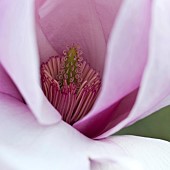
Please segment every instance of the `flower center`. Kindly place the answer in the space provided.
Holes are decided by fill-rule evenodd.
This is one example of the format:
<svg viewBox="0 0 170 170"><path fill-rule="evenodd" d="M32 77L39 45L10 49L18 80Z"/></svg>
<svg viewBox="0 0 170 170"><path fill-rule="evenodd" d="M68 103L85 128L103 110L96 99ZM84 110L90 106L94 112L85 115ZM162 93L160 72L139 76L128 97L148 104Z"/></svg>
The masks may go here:
<svg viewBox="0 0 170 170"><path fill-rule="evenodd" d="M100 89L101 84L101 80L98 72L91 68L89 64L84 60L82 56L82 52L78 46L73 44L72 46L68 46L66 50L63 51L64 56L54 56L49 58L47 62L41 65L41 74L42 88L44 93L48 99L51 104L59 111L61 115L63 120L70 124L74 124L77 121L81 119L89 112L93 105L96 99Z"/></svg>

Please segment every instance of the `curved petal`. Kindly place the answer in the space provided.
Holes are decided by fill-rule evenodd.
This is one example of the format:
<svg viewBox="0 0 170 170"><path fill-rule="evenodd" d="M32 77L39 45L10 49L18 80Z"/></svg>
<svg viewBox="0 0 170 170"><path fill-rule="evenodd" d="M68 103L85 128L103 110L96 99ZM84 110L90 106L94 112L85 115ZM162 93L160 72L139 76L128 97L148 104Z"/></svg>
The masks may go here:
<svg viewBox="0 0 170 170"><path fill-rule="evenodd" d="M109 139L98 141L91 140L87 138L70 126L62 122L56 125L50 126L43 126L37 123L26 105L14 98L4 94L0 94L0 121L1 119L0 128L0 169L11 170L51 170L57 169L62 170L76 170L74 169L90 170L90 164L89 160L107 160L117 166L117 164L121 167L130 167L127 163L136 163L145 167L144 170L161 169L168 170L170 159L170 144L164 141L158 140L127 136L121 137L113 137ZM100 163L108 163L102 161Z"/></svg>
<svg viewBox="0 0 170 170"><path fill-rule="evenodd" d="M116 136L118 137L114 137L110 138L113 143L121 148L131 159L135 159L142 167L145 170L168 170L170 166L170 144L169 142L157 139L146 138L142 137L130 136Z"/></svg>
<svg viewBox="0 0 170 170"><path fill-rule="evenodd" d="M43 63L41 62L46 62L49 58L49 56L55 56L59 54L56 51L51 45L42 31L39 20L40 19L38 13L38 9L43 5L46 0L38 0L36 1L35 2L35 9L36 13L35 11L36 23L36 32L38 47L40 58L40 62Z"/></svg>
<svg viewBox="0 0 170 170"><path fill-rule="evenodd" d="M135 121L145 117L150 114L153 110L157 110L161 108L170 97L170 64L169 60L170 50L168 43L170 42L170 15L169 11L170 7L170 2L167 0L158 0L153 3L152 21L151 34L150 45L150 49L149 60L143 76L140 91L138 96L137 101L130 115L129 119L135 119ZM165 104L170 106L170 99L169 102ZM161 24L161 28L160 30L160 26Z"/></svg>
<svg viewBox="0 0 170 170"><path fill-rule="evenodd" d="M21 101L23 101L22 97L20 93L13 82L12 81L9 76L4 69L1 64L0 62L0 92L3 93L8 94L20 100Z"/></svg>
<svg viewBox="0 0 170 170"><path fill-rule="evenodd" d="M97 1L99 0L91 0L94 1L95 6L96 8L96 12L99 18L103 31L105 38L105 40L107 43L112 29L114 25L116 19L122 4L122 0L106 0L108 1L103 0Z"/></svg>
<svg viewBox="0 0 170 170"><path fill-rule="evenodd" d="M1 13L0 20L1 24L0 31L0 60L3 66L15 83L23 96L26 102L29 106L35 115L38 120L43 123L49 124L50 123L54 123L60 120L60 116L57 112L49 103L46 98L45 98L40 86L39 69L39 64L37 52L37 47L35 35L35 31L34 0L24 0L26 1L18 0L7 0L0 2L0 9Z"/></svg>
<svg viewBox="0 0 170 170"><path fill-rule="evenodd" d="M26 105L19 101L14 98L4 94L0 94L0 121L1 119L0 128L0 169L11 170L39 170L37 169L46 170L52 170L56 169L63 170L73 170L77 169L88 170L90 169L89 160L90 157L111 158L114 160L118 156L122 155L121 149L117 147L110 143L94 141L89 139L67 124L63 122L63 121L56 125L50 126L43 126L37 123L29 110ZM118 153L114 156L112 156L113 151L114 152Z"/></svg>
<svg viewBox="0 0 170 170"><path fill-rule="evenodd" d="M74 170L76 169L89 170L89 163L87 155L83 147L87 148L87 146L91 141L70 126L62 122L56 125L52 126L43 126L37 123L27 106L14 98L4 94L0 94L0 153L0 169L11 170L52 170L56 169L63 170Z"/></svg>
<svg viewBox="0 0 170 170"><path fill-rule="evenodd" d="M114 114L114 104L116 103L125 96L133 92L139 86L145 65L147 60L149 27L150 19L151 1L145 0L141 0L137 1L129 0L124 2L121 9L112 32L108 46L107 58L106 63L103 79L102 89L100 94L94 106L88 115L74 125L78 129L84 133L84 126L88 132L92 121L96 120L100 113L103 120L105 119L109 119L110 116ZM96 121L95 127L97 128L105 125L100 124ZM94 136L97 134L93 134Z"/></svg>
<svg viewBox="0 0 170 170"><path fill-rule="evenodd" d="M106 130L110 130L99 137L105 137L109 135L114 133L122 128L122 127L130 125L138 120L143 118L165 106L170 105L170 67L169 57L170 51L168 44L170 41L170 16L169 12L170 6L170 2L167 0L163 1L159 0L153 2L152 23L150 41L149 47L150 47L149 59L147 65L145 69L137 99L133 108L126 120L125 120L115 127L116 128L111 129L112 125ZM161 24L161 29L159 28Z"/></svg>
<svg viewBox="0 0 170 170"><path fill-rule="evenodd" d="M56 51L60 54L63 54L63 51L67 45L71 45L72 43L76 43L80 44L84 54L84 58L96 69L101 72L103 71L104 62L105 60L106 44L105 39L100 21L98 16L96 13L95 4L90 0L80 0L82 1L76 0L72 1L64 0L48 0L40 7L39 11L40 21L42 29L47 38Z"/></svg>
<svg viewBox="0 0 170 170"><path fill-rule="evenodd" d="M40 26L37 20L37 27L36 25L37 31L36 30L37 34L37 40L39 52L41 63L44 62L46 62L49 58L49 56L54 56L58 55L58 54L54 48L53 50L53 48L49 43L47 39L42 31Z"/></svg>

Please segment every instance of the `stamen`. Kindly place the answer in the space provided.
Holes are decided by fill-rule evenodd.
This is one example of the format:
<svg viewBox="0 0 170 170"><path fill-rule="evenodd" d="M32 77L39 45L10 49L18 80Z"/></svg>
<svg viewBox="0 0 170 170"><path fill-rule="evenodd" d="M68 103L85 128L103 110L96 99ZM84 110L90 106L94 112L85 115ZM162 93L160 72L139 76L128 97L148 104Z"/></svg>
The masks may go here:
<svg viewBox="0 0 170 170"><path fill-rule="evenodd" d="M41 65L41 73L42 89L45 95L48 99L51 104L59 111L64 121L70 124L72 124L81 119L89 112L93 105L96 99L100 89L101 84L101 80L99 74L93 69L90 66L82 57L83 52L80 50L79 46L73 44L71 47L67 46L66 50L63 51L64 56L61 57L57 56L50 57L49 60Z"/></svg>

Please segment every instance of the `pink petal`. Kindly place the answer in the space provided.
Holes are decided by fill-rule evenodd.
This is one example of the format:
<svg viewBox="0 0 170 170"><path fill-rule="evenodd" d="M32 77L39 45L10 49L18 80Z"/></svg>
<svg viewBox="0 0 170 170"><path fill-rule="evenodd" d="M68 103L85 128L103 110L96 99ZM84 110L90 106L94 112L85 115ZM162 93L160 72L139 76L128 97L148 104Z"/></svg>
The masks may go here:
<svg viewBox="0 0 170 170"><path fill-rule="evenodd" d="M164 3L160 0L153 3L153 11L151 31L151 35L149 47L150 47L149 59L143 76L136 102L131 112L127 119L122 122L114 128L99 137L104 137L114 133L115 132L125 126L127 126L145 117L161 108L166 106L170 104L170 66L169 58L170 50L168 44L170 41L170 16L169 12L170 6L170 2L165 0ZM114 126L110 126L109 129ZM161 29L159 28L161 24Z"/></svg>
<svg viewBox="0 0 170 170"><path fill-rule="evenodd" d="M94 0L94 3L96 8L96 12L99 18L101 24L105 39L105 40L108 44L108 40L112 29L114 25L115 21L117 18L117 14L118 14L121 7L122 1L123 0L106 0L108 1L103 0L97 1L99 0Z"/></svg>
<svg viewBox="0 0 170 170"><path fill-rule="evenodd" d="M88 143L91 143L91 140L85 137L73 128L67 124L63 122L57 124L53 126L43 126L37 123L37 122L30 111L25 104L7 95L0 94L0 121L1 119L0 128L0 169L3 170L52 170L56 169L63 170L75 170L80 168L82 170L89 170L89 163L87 155L82 147L87 147Z"/></svg>
<svg viewBox="0 0 170 170"><path fill-rule="evenodd" d="M43 123L49 124L50 123L54 123L60 120L60 116L56 110L52 107L44 96L40 86L39 63L37 52L37 47L35 34L34 11L34 0L17 1L19 0L6 0L0 2L0 8L1 14L0 21L1 25L0 30L0 61L10 76L17 86L24 98L26 102L29 106L35 115L38 120Z"/></svg>
<svg viewBox="0 0 170 170"><path fill-rule="evenodd" d="M0 127L0 169L11 170L48 170L52 170L56 169L63 170L75 170L79 169L84 170L90 170L89 161L89 157L97 156L98 154L102 159L102 155L106 157L110 155L107 154L107 149L109 152L111 146L102 142L102 143L93 141L84 136L67 124L62 121L56 125L50 126L43 126L37 123L32 114L25 104L7 95L0 93L0 118L1 122ZM113 147L113 150L121 150L118 148ZM97 151L101 150L101 152Z"/></svg>
<svg viewBox="0 0 170 170"><path fill-rule="evenodd" d="M75 170L79 169L84 170L90 170L90 166L93 162L89 163L89 157L91 161L100 161L102 168L108 161L114 164L114 168L117 164L121 167L129 167L127 159L129 163L133 162L144 167L145 170L150 169L165 170L169 168L170 156L170 147L169 143L164 141L137 137L123 136L125 137L113 137L109 139L98 141L88 139L66 123L62 122L56 125L50 126L43 126L37 123L32 114L25 104L14 98L4 94L0 94L0 118L1 122L0 127L0 169L9 170L20 170L18 169L27 170L51 170L55 169L64 170Z"/></svg>
<svg viewBox="0 0 170 170"><path fill-rule="evenodd" d="M39 52L40 57L41 61L39 62L43 63L41 62L46 62L49 58L50 56L54 56L58 55L58 54L48 41L41 29L41 27L39 21L39 17L37 13L36 18L36 26L37 40ZM36 4L36 6L39 6L39 4Z"/></svg>
<svg viewBox="0 0 170 170"><path fill-rule="evenodd" d="M116 136L118 137L114 137L110 138L113 143L118 146L127 154L124 155L129 157L128 158L134 159L143 169L144 170L168 170L170 166L170 143L166 141L161 140L134 136Z"/></svg>
<svg viewBox="0 0 170 170"><path fill-rule="evenodd" d="M20 93L13 82L12 81L4 69L0 63L0 92L3 93L8 94L20 100L21 101L23 101L22 97Z"/></svg>
<svg viewBox="0 0 170 170"><path fill-rule="evenodd" d="M122 7L111 34L110 41L108 45L107 60L105 64L105 70L104 74L103 79L102 89L97 101L93 108L88 114L85 118L76 123L74 126L82 132L87 134L89 136L88 131L89 133L92 126L96 128L96 132L92 135L93 137L103 129L109 122L114 113L115 108L117 105L120 99L131 93L136 89L137 89L140 83L147 59L149 26L150 18L150 8L151 2L147 0L134 1L130 0L131 1L125 1L122 5ZM128 114L124 114L124 118L127 117ZM106 120L105 124L103 124L103 120Z"/></svg>
<svg viewBox="0 0 170 170"><path fill-rule="evenodd" d="M93 4L91 0L80 0L82 1L77 0L71 1L65 0L53 1L47 0L39 9L40 22L44 33L51 44L58 53L62 55L64 48L65 50L66 45L71 45L72 43L76 43L80 44L84 54L84 58L96 69L101 72L103 71L104 62L105 60L106 44L104 35L100 21L95 9L95 4ZM96 59L97 56L97 61Z"/></svg>
<svg viewBox="0 0 170 170"><path fill-rule="evenodd" d="M170 62L170 49L168 44L170 41L170 15L169 11L170 7L170 3L168 0L164 0L164 1L159 0L154 2L153 5L153 12L151 32L150 47L149 59L142 80L140 91L135 105L130 115L131 119L139 120L140 119L145 117L151 113L150 110L158 106L158 105L162 105L170 96ZM169 101L166 105L170 104L170 99ZM155 110L162 108L160 107ZM161 24L161 28L160 30L160 26Z"/></svg>

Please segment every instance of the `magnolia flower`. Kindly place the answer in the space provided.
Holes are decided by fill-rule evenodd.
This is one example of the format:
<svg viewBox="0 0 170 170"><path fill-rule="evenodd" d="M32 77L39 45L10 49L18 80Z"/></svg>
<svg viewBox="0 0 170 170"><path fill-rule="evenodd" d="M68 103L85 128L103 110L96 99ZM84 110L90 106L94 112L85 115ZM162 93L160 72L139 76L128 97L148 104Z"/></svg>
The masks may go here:
<svg viewBox="0 0 170 170"><path fill-rule="evenodd" d="M122 128L128 126L161 108L170 104L170 77L169 47L170 37L170 2L166 0L140 0L136 1L130 0L109 0L105 1L77 0L44 0L40 1L28 0L0 0L0 78L0 170L82 170L139 169L168 170L170 165L170 144L166 141L133 136L110 136ZM88 67L85 73L83 64ZM80 49L74 44L79 44Z"/></svg>

